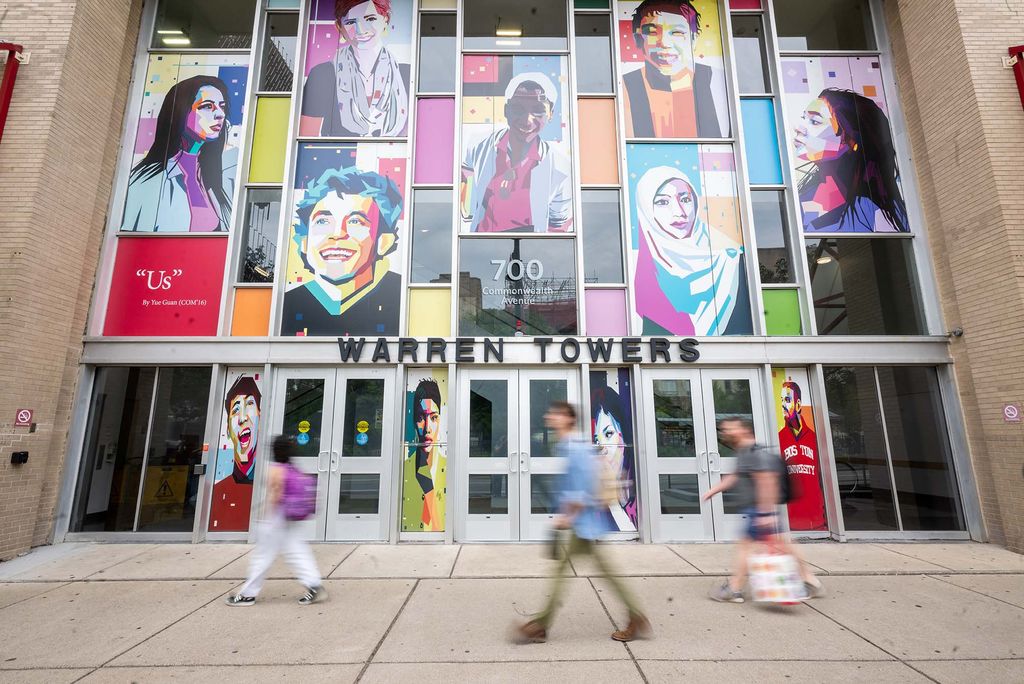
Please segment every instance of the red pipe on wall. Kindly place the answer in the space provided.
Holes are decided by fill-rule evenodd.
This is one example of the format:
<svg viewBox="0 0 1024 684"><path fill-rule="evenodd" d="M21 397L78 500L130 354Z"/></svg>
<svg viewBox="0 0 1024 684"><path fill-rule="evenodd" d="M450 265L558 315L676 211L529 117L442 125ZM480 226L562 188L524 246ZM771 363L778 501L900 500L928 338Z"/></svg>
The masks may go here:
<svg viewBox="0 0 1024 684"><path fill-rule="evenodd" d="M1008 50L1009 55L1016 58L1016 62L1013 66L1013 70L1022 104L1024 107L1024 44L1018 46L1010 47Z"/></svg>
<svg viewBox="0 0 1024 684"><path fill-rule="evenodd" d="M7 52L7 57L2 79L0 83L0 140L2 140L3 133L16 79L23 47L17 44L0 42L0 52Z"/></svg>

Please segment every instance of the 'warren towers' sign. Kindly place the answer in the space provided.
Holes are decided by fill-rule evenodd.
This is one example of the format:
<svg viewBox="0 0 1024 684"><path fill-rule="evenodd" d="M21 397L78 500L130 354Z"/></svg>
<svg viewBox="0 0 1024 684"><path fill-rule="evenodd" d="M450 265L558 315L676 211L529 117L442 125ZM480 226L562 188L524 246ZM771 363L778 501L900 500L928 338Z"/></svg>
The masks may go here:
<svg viewBox="0 0 1024 684"><path fill-rule="evenodd" d="M585 338L568 337L558 340L548 337L534 337L530 346L518 341L507 345L518 353L509 362L520 363L538 362L545 363L694 363L700 358L699 341L693 338L670 339L661 337ZM352 363L506 363L506 347L504 338L457 338L451 341L440 338L421 340L414 338L387 338L343 337L338 339L341 361Z"/></svg>

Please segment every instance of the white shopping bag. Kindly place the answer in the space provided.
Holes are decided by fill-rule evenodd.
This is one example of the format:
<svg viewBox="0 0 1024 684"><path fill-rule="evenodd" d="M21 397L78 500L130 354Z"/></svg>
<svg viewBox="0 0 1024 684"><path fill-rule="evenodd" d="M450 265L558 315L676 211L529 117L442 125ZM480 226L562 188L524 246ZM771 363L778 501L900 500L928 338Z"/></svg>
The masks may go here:
<svg viewBox="0 0 1024 684"><path fill-rule="evenodd" d="M806 597L806 594L796 558L792 555L781 553L773 553L770 548L767 553L760 553L751 556L748 563L750 588L752 597L755 602L766 602L785 605L795 605Z"/></svg>

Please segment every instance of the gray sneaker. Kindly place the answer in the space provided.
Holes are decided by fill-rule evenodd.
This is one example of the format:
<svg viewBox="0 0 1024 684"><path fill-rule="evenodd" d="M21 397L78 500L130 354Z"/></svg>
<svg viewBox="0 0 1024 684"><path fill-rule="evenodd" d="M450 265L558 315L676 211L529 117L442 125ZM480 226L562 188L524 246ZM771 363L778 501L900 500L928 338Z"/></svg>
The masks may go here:
<svg viewBox="0 0 1024 684"><path fill-rule="evenodd" d="M710 595L710 599L721 602L744 603L744 598L742 592L734 591L731 588L727 580L722 585L713 590Z"/></svg>
<svg viewBox="0 0 1024 684"><path fill-rule="evenodd" d="M297 601L301 605L307 605L321 601L326 598L326 592L322 586L307 588L306 593Z"/></svg>
<svg viewBox="0 0 1024 684"><path fill-rule="evenodd" d="M820 598L824 596L826 592L823 586L819 581L817 585L804 581L805 596L809 599L814 598Z"/></svg>

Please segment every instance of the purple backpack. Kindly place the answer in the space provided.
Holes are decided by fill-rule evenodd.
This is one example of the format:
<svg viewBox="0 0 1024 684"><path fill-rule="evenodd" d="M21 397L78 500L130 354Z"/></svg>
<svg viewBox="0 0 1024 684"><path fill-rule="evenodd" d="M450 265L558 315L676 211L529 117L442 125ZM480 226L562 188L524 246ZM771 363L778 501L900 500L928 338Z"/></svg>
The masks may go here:
<svg viewBox="0 0 1024 684"><path fill-rule="evenodd" d="M301 521L314 516L316 507L317 479L312 475L301 472L291 464L286 464L285 469L284 489L281 504L285 519L292 521Z"/></svg>

